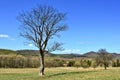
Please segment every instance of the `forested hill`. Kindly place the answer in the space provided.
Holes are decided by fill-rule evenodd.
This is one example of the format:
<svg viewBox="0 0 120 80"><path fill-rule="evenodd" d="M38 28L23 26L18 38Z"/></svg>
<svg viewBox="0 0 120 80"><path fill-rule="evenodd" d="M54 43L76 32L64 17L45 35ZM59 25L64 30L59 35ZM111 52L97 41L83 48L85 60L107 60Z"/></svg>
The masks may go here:
<svg viewBox="0 0 120 80"><path fill-rule="evenodd" d="M26 56L28 55L37 56L39 52L38 50L18 50L16 51L17 53L18 54Z"/></svg>
<svg viewBox="0 0 120 80"><path fill-rule="evenodd" d="M16 51L18 55L19 54L25 56L31 55L32 56L38 56L39 55L39 51L37 50L18 50ZM55 56L55 55L51 53L47 53L46 51L45 56L47 56L51 57Z"/></svg>
<svg viewBox="0 0 120 80"><path fill-rule="evenodd" d="M97 54L99 53L92 51L85 53L81 55L79 54L74 53L66 54L56 54L48 53L46 52L45 56L50 57L55 57L66 58L70 58L81 57L90 58L94 58L99 55ZM16 51L4 49L0 49L0 55L17 55L30 56L38 56L39 52L38 50L18 50ZM115 58L119 58L120 60L120 54L116 53L111 53Z"/></svg>
<svg viewBox="0 0 120 80"><path fill-rule="evenodd" d="M5 49L0 49L0 55L16 55L18 53L16 51Z"/></svg>

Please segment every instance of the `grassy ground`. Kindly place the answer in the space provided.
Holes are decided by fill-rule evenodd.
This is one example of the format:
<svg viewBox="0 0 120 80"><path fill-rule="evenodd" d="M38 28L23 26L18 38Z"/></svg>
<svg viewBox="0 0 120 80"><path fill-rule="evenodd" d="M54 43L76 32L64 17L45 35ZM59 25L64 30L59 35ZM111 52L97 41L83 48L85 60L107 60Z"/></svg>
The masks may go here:
<svg viewBox="0 0 120 80"><path fill-rule="evenodd" d="M39 69L32 68L28 69L29 68L25 69L0 69L0 80L120 80L120 68L110 68L107 70L102 69L104 68L99 68L95 69L95 70L91 68L87 69L78 68L80 69L74 68L46 68L45 70L45 74L47 74L43 77L40 77L38 74Z"/></svg>

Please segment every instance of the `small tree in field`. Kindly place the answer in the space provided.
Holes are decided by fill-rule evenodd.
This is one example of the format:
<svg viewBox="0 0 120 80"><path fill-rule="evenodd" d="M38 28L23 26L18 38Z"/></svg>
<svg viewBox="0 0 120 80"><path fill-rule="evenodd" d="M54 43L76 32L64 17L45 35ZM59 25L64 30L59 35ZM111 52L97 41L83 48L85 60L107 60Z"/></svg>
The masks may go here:
<svg viewBox="0 0 120 80"><path fill-rule="evenodd" d="M30 41L39 49L40 65L41 65L40 70L40 74L41 76L44 75L44 55L46 51L50 52L51 51L57 50L61 50L61 45L63 45L57 42L53 42L53 38L54 36L58 36L58 33L62 31L65 31L67 27L65 23L64 22L66 15L65 13L62 13L52 7L48 6L39 6L37 7L32 9L31 11L27 12L21 12L18 17L18 19L21 23L23 25L19 28L21 29L20 35ZM50 44L52 40L53 44Z"/></svg>
<svg viewBox="0 0 120 80"><path fill-rule="evenodd" d="M88 64L88 60L81 60L81 67L85 68L89 68L91 66Z"/></svg>
<svg viewBox="0 0 120 80"><path fill-rule="evenodd" d="M98 63L96 61L92 61L92 62L91 66L95 69L97 66L98 68Z"/></svg>
<svg viewBox="0 0 120 80"><path fill-rule="evenodd" d="M74 66L77 67L77 70L79 66L80 67L81 66L80 61L81 60L76 60Z"/></svg>
<svg viewBox="0 0 120 80"><path fill-rule="evenodd" d="M101 49L98 51L99 57L98 55L97 60L98 60L100 64L101 62L104 66L105 70L106 70L110 62L111 60L112 62L113 56L112 55L108 53L105 49Z"/></svg>

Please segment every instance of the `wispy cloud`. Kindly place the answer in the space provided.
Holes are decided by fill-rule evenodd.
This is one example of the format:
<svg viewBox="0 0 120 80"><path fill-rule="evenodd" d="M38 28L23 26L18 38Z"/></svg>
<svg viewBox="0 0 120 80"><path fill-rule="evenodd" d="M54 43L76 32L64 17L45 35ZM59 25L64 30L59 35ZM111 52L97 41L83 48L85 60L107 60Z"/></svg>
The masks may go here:
<svg viewBox="0 0 120 80"><path fill-rule="evenodd" d="M8 35L4 34L0 34L0 38L7 38L9 40L15 40L15 38L13 38Z"/></svg>
<svg viewBox="0 0 120 80"><path fill-rule="evenodd" d="M9 36L4 34L0 34L0 38L9 38Z"/></svg>
<svg viewBox="0 0 120 80"><path fill-rule="evenodd" d="M62 53L80 53L80 50L78 49L70 49L62 51Z"/></svg>
<svg viewBox="0 0 120 80"><path fill-rule="evenodd" d="M28 44L29 47L33 47L35 45L32 44Z"/></svg>

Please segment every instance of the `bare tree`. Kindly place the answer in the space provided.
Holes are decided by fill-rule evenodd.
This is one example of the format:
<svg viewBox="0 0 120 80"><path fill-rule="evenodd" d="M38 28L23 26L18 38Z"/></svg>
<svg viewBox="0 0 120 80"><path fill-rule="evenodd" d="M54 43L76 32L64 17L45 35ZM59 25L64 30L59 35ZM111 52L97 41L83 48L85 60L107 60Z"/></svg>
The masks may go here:
<svg viewBox="0 0 120 80"><path fill-rule="evenodd" d="M58 36L58 33L62 31L65 31L67 27L67 26L64 21L66 16L66 14L64 13L59 12L59 11L54 8L50 6L37 6L37 7L32 9L31 11L27 12L21 12L17 18L21 23L23 25L20 27L21 33L20 31L20 35L30 41L37 47L38 47L39 51L40 59L40 74L41 76L44 75L44 55L46 51L50 51L61 50L61 45L63 45L57 42L53 42L53 37ZM53 44L51 46L51 42L52 40Z"/></svg>
<svg viewBox="0 0 120 80"><path fill-rule="evenodd" d="M110 62L111 60L112 62L113 56L104 49L100 49L98 52L99 56L97 58L97 62L98 62L104 65L105 70L106 70Z"/></svg>

